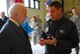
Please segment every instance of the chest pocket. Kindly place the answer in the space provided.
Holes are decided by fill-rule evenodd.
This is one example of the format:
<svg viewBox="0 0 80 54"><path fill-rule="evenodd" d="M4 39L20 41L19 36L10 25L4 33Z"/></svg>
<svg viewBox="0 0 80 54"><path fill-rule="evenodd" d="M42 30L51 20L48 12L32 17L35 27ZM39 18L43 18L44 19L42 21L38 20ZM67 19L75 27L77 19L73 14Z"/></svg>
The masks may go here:
<svg viewBox="0 0 80 54"><path fill-rule="evenodd" d="M54 22L47 24L49 25L49 29L48 34L50 34L58 39L65 39L67 35L68 31L66 24L67 23L61 22Z"/></svg>

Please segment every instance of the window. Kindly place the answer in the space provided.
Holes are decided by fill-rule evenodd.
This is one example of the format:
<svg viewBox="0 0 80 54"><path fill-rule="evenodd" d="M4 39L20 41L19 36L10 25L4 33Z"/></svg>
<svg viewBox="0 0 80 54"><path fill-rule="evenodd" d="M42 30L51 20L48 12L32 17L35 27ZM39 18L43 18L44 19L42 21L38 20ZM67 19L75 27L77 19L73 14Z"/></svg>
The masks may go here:
<svg viewBox="0 0 80 54"><path fill-rule="evenodd" d="M5 12L5 15L7 15L7 5L5 4L7 4L6 0L0 0L0 12L3 11Z"/></svg>
<svg viewBox="0 0 80 54"><path fill-rule="evenodd" d="M34 0L30 0L30 7L33 8L34 8Z"/></svg>
<svg viewBox="0 0 80 54"><path fill-rule="evenodd" d="M40 6L39 3L40 5L39 1L35 1L35 7L36 9L40 9Z"/></svg>
<svg viewBox="0 0 80 54"><path fill-rule="evenodd" d="M27 7L31 6L29 4L29 0L24 0L24 5Z"/></svg>
<svg viewBox="0 0 80 54"><path fill-rule="evenodd" d="M40 9L40 1L36 0L24 0L24 5L27 7L36 9Z"/></svg>

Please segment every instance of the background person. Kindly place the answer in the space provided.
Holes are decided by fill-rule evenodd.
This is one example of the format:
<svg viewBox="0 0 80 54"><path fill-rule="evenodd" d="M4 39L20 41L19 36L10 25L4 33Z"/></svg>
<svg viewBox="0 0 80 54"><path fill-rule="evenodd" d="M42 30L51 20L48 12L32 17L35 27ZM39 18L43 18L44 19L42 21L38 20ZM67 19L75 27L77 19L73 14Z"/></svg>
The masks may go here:
<svg viewBox="0 0 80 54"><path fill-rule="evenodd" d="M4 21L0 19L0 29L1 29L5 22Z"/></svg>
<svg viewBox="0 0 80 54"><path fill-rule="evenodd" d="M5 17L5 12L2 11L0 14L0 19L1 19L6 22L7 22L8 18L9 19L6 15Z"/></svg>
<svg viewBox="0 0 80 54"><path fill-rule="evenodd" d="M35 46L39 41L39 40L41 33L41 24L39 20L36 16L33 16L31 19L30 23L30 27L34 29L34 30L31 35L32 36L32 40Z"/></svg>
<svg viewBox="0 0 80 54"><path fill-rule="evenodd" d="M47 22L50 18L51 19L49 11L49 6L51 2L47 2L49 1L45 2L46 8L47 13L45 19L46 17Z"/></svg>
<svg viewBox="0 0 80 54"><path fill-rule="evenodd" d="M80 17L78 13L78 11L76 7L73 7L72 10L72 14L74 14L70 17L70 21L71 20L76 24L78 32L79 39L80 41ZM80 45L76 46L76 54L79 54L79 46Z"/></svg>
<svg viewBox="0 0 80 54"><path fill-rule="evenodd" d="M6 14L2 11L0 14L0 30L5 23L6 23L9 18L4 15Z"/></svg>

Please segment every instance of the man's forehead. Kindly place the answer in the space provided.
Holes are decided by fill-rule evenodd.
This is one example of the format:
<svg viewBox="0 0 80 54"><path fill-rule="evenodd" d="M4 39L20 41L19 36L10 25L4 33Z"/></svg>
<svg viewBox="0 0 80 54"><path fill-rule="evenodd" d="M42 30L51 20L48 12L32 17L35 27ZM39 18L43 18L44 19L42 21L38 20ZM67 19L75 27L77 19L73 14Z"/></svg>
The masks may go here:
<svg viewBox="0 0 80 54"><path fill-rule="evenodd" d="M78 9L72 9L72 11L76 11Z"/></svg>
<svg viewBox="0 0 80 54"><path fill-rule="evenodd" d="M54 10L58 9L54 6L52 6L48 8L50 9L48 10Z"/></svg>

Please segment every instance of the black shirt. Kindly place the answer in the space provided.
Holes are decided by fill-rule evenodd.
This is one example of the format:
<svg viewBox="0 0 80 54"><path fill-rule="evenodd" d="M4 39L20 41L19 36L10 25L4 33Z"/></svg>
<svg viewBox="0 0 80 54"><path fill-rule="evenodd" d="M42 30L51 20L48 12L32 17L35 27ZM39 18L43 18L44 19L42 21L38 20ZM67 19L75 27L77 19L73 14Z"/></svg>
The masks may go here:
<svg viewBox="0 0 80 54"><path fill-rule="evenodd" d="M63 16L60 20L56 21L55 21L51 19L48 21L47 22L44 30L48 27L48 32L45 34L50 34L50 35L55 37L57 40L57 45L56 46L52 45L46 45L46 53L44 54L70 54L71 53L71 49L77 46L79 42L78 34L77 29L77 28L74 22L71 21ZM47 39L47 37L48 35L45 36L42 32L42 37L46 39ZM45 33L46 32L44 32L44 33Z"/></svg>

